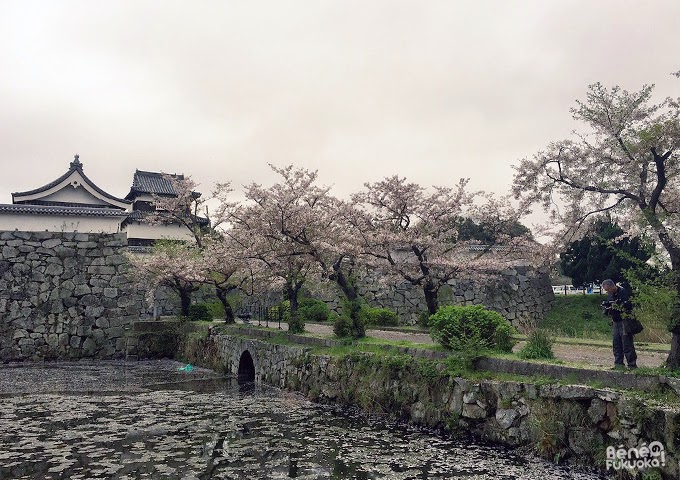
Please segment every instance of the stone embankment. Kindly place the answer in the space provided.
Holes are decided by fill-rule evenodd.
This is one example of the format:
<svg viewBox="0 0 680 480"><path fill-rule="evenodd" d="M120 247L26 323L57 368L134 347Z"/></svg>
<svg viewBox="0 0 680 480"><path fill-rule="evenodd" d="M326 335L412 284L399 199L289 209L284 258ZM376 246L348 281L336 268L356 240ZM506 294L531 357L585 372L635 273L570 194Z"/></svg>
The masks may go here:
<svg viewBox="0 0 680 480"><path fill-rule="evenodd" d="M470 281L452 280L440 290L439 298L440 304L469 305L483 305L499 313L521 331L539 324L550 309L555 298L551 285L548 270L543 268L536 269L528 266L515 266L504 271L492 282L483 283ZM422 290L408 283L397 285L387 285L377 279L371 279L360 282L359 292L361 297L373 306L388 308L396 312L403 323L413 325L418 322L420 316L427 308ZM332 310L341 311L340 295L327 295L324 299Z"/></svg>
<svg viewBox="0 0 680 480"><path fill-rule="evenodd" d="M406 354L380 355L357 353L340 356L312 354L310 347L299 345L281 345L242 336L214 335L185 351L193 361L223 369L236 375L246 351L254 363L256 380L282 388L299 391L318 401L358 406L370 412L387 413L413 423L448 431L465 430L481 439L529 449L551 460L606 469L608 447L628 449L661 441L665 456L648 457L664 464L654 471L666 478L679 477L680 409L673 407L651 406L637 396L609 389L549 382L472 380L447 374L445 360L418 358Z"/></svg>
<svg viewBox="0 0 680 480"><path fill-rule="evenodd" d="M124 357L126 348L125 329L139 318L140 300L133 282L125 275L129 267L126 257L127 241L125 235L35 232L17 232L0 233L0 360L34 360L90 357L107 358Z"/></svg>

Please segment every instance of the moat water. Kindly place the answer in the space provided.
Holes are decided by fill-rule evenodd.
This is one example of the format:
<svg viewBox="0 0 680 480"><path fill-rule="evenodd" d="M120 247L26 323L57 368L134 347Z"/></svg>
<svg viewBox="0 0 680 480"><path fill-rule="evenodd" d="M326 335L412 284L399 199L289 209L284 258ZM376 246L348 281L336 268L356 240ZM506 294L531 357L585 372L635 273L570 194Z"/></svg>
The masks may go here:
<svg viewBox="0 0 680 480"><path fill-rule="evenodd" d="M488 479L593 480L601 477L565 469L500 447L473 443L468 439L448 439L314 403L299 396L268 387L241 384L200 368L189 373L176 370L181 364L169 361L149 362L86 362L7 365L0 366L0 478L5 479L352 479Z"/></svg>

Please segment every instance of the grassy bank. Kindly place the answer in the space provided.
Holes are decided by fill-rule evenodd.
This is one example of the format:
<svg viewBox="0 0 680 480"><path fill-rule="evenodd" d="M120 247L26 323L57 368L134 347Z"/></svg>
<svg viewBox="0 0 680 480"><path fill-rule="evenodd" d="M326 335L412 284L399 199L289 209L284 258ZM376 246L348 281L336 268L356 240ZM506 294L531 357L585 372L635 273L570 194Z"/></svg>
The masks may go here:
<svg viewBox="0 0 680 480"><path fill-rule="evenodd" d="M599 340L609 340L611 336L611 326L608 318L602 314L601 303L606 297L602 295L570 295L556 296L555 303L552 309L546 317L541 327L547 329L555 336ZM641 334L636 335L635 339L639 342L660 343L665 344L670 343L671 337L663 321L652 318L645 318L643 324L645 328Z"/></svg>

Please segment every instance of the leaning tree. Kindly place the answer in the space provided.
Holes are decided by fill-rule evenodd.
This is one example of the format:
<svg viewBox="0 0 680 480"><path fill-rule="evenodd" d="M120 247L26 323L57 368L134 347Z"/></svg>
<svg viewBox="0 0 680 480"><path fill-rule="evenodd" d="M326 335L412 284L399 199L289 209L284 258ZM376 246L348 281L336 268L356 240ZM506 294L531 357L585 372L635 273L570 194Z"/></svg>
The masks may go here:
<svg viewBox="0 0 680 480"><path fill-rule="evenodd" d="M224 234L234 243L240 246L244 258L260 279L268 279L272 286L281 286L290 304L291 321L288 329L292 331L304 331L304 325L299 319L297 310L299 293L309 278L318 277L320 272L317 264L311 256L309 246L303 241L299 241L307 233L311 234L311 226L315 220L311 207L318 201L319 193L314 189L304 189L299 183L306 184L314 179L305 179L303 171L293 171L292 166L280 171L272 166L277 173L291 175L290 181L283 181L266 188L254 182L245 187L244 193L246 201L233 210L228 218L231 228L225 230Z"/></svg>
<svg viewBox="0 0 680 480"><path fill-rule="evenodd" d="M680 99L668 98L657 103L652 100L653 86L645 86L638 92L629 92L616 87L609 89L598 83L590 86L585 102L580 100L571 111L574 119L586 127L575 132L571 138L552 143L529 159L524 159L517 165L513 185L514 195L526 202L527 209L531 204L540 204L555 222L563 226L557 237L571 242L591 215L607 212L630 233L646 231L655 236L668 254L674 276L675 288L680 294L680 200L680 159L677 152L680 141ZM676 313L668 328L672 333L672 343L667 365L671 368L680 367L680 309L676 309Z"/></svg>
<svg viewBox="0 0 680 480"><path fill-rule="evenodd" d="M205 282L204 270L202 266L201 252L193 246L181 242L159 241L153 247L151 253L145 254L130 254L129 259L132 266L136 271L139 283L146 286L147 292L147 299L151 304L155 301L154 297L159 287L166 287L176 292L180 299L182 316L188 316L192 293L198 290L200 285Z"/></svg>

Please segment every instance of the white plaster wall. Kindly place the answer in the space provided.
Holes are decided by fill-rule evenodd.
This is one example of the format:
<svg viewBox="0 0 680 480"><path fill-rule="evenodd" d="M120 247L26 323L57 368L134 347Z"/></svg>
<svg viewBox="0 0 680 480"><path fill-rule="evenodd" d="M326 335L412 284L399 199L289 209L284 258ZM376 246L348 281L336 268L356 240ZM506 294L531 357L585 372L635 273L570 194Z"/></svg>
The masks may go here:
<svg viewBox="0 0 680 480"><path fill-rule="evenodd" d="M94 196L81 186L74 188L69 185L60 190L45 197L41 198L41 200L50 201L87 204L104 205L110 205L110 203L102 200Z"/></svg>
<svg viewBox="0 0 680 480"><path fill-rule="evenodd" d="M133 222L125 227L124 227L123 231L127 233L128 238L153 239L160 239L181 240L190 241L194 239L193 235L189 229L182 225L177 224L165 225L151 225L139 222Z"/></svg>
<svg viewBox="0 0 680 480"><path fill-rule="evenodd" d="M118 233L123 217L84 217L68 216L46 215L26 215L7 213L2 212L0 215L0 231L6 230L11 231L15 230L32 232L30 231L71 232L76 231L82 233Z"/></svg>
<svg viewBox="0 0 680 480"><path fill-rule="evenodd" d="M155 200L153 196L150 194L143 193L141 194L137 194L137 196L135 196L134 201L145 201L152 202Z"/></svg>

